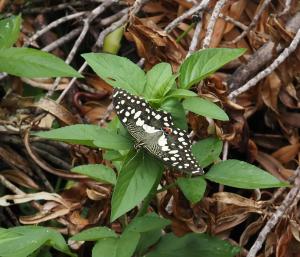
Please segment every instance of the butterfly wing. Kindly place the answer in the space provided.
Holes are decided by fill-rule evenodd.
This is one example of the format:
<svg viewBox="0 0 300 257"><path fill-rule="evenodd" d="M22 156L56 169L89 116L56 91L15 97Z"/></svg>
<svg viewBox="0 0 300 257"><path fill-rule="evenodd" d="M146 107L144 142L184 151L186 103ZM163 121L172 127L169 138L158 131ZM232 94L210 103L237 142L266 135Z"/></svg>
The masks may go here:
<svg viewBox="0 0 300 257"><path fill-rule="evenodd" d="M187 135L186 131L174 127L172 116L167 112L153 109L144 99L130 94L124 90L115 88L113 96L113 102L114 108L121 122L127 129L136 141L138 145L142 146L152 154L164 162L166 165L178 170L186 172L204 172L198 164L191 152L191 142ZM170 131L167 133L164 131Z"/></svg>

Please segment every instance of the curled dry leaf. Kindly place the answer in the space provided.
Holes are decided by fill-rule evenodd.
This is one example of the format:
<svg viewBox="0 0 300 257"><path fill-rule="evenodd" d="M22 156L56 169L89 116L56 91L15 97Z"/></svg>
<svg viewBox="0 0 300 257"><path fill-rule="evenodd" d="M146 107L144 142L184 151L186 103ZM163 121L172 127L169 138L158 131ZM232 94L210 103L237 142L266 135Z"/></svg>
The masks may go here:
<svg viewBox="0 0 300 257"><path fill-rule="evenodd" d="M163 61L167 62L171 64L174 70L176 70L180 64L180 60L184 59L185 52L179 44L177 44L175 40L151 21L146 21L135 18L132 24L128 28L128 32L125 33L126 38L131 41L135 42L139 56L145 58L146 60L145 64L147 68L151 67L156 64Z"/></svg>
<svg viewBox="0 0 300 257"><path fill-rule="evenodd" d="M28 202L33 201L43 200L50 201L54 201L59 203L67 208L70 208L70 204L66 201L59 195L54 193L43 192L39 192L37 193L28 194L20 195L6 195L2 197L0 197L0 206L10 206L14 204L19 204Z"/></svg>

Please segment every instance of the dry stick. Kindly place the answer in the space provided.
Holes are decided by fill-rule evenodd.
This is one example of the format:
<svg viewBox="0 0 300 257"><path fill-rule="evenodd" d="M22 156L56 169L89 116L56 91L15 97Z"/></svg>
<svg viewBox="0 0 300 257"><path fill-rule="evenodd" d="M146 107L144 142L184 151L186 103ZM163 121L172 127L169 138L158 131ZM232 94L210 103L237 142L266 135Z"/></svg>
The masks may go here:
<svg viewBox="0 0 300 257"><path fill-rule="evenodd" d="M259 234L256 241L255 241L247 255L247 257L255 257L257 253L261 248L267 236L270 232L275 226L278 222L279 220L289 208L300 191L300 167L298 167L296 171L297 176L295 180L295 184L294 186L286 196L285 198L274 214L273 214Z"/></svg>
<svg viewBox="0 0 300 257"><path fill-rule="evenodd" d="M127 14L125 14L120 20L112 24L112 25L101 32L96 42L96 45L98 42L98 45L103 45L103 42L99 41L99 39L100 37L102 41L106 37L102 35L106 35L119 27L125 24L127 19ZM56 101L58 103L60 103L64 97L73 85L77 79L78 78L73 78L68 85L64 90L60 96ZM137 0L133 6L131 12L132 15L134 15L138 12L142 5L140 4L141 0ZM87 64L85 61L84 63L80 68L78 71L80 73L86 68ZM146 0L141 1L144 3L145 1ZM123 17L126 16L126 18Z"/></svg>
<svg viewBox="0 0 300 257"><path fill-rule="evenodd" d="M250 30L256 25L261 15L265 9L269 4L272 0L265 0L261 6L260 8L255 15L253 19L246 30L245 30L238 36L234 39L231 41L227 43L229 44L234 44L236 43L247 35Z"/></svg>
<svg viewBox="0 0 300 257"><path fill-rule="evenodd" d="M285 6L283 11L282 12L278 14L278 17L282 16L286 14L290 11L291 7L292 0L286 0L285 2Z"/></svg>
<svg viewBox="0 0 300 257"><path fill-rule="evenodd" d="M64 44L69 41L76 37L81 32L82 28L83 27L79 27L79 28L74 29L62 37L54 41L50 44L43 48L42 47L42 51L50 52Z"/></svg>
<svg viewBox="0 0 300 257"><path fill-rule="evenodd" d="M226 2L228 0L219 0L215 6L208 24L206 33L205 37L203 41L203 49L208 48L210 44L211 38L212 37L215 25L220 13L222 8Z"/></svg>
<svg viewBox="0 0 300 257"><path fill-rule="evenodd" d="M29 45L34 41L36 40L42 35L52 29L67 21L77 18L84 15L87 12L79 12L77 13L68 15L58 19L50 23L46 26L40 30L38 31L28 39L28 40L24 45L25 47Z"/></svg>
<svg viewBox="0 0 300 257"><path fill-rule="evenodd" d="M169 24L164 30L165 32L169 33L180 23L185 19L193 15L194 13L202 11L207 7L207 0L202 0L199 4L193 7L186 12L182 14L182 15L178 17Z"/></svg>
<svg viewBox="0 0 300 257"><path fill-rule="evenodd" d="M124 8L124 9L115 14L108 17L100 20L99 25L104 26L110 25L111 24L121 18L129 12L129 8Z"/></svg>
<svg viewBox="0 0 300 257"><path fill-rule="evenodd" d="M96 42L96 46L101 49L103 47L104 39L107 35L115 30L125 24L128 18L128 13L126 13L121 19L115 22L105 29L100 33L98 38Z"/></svg>
<svg viewBox="0 0 300 257"><path fill-rule="evenodd" d="M242 23L229 16L225 15L222 12L221 14L220 12L219 17L223 19L224 21L229 22L233 24L237 27L238 27L243 30L247 30L248 27Z"/></svg>
<svg viewBox="0 0 300 257"><path fill-rule="evenodd" d="M229 94L229 99L233 99L242 93L246 92L248 90L252 87L254 86L261 80L270 74L282 63L289 57L292 52L294 52L299 44L300 40L300 30L298 30L296 34L288 48L285 48L283 52L277 57L271 65L262 71L260 72L254 77L241 87Z"/></svg>
<svg viewBox="0 0 300 257"><path fill-rule="evenodd" d="M195 53L199 40L202 26L202 22L200 21L199 21L196 26L191 43L189 47L188 54L187 52L186 58L188 58L194 51Z"/></svg>
<svg viewBox="0 0 300 257"><path fill-rule="evenodd" d="M107 7L111 5L111 4L116 1L111 0L107 0L93 10L91 12L88 16L88 17L83 20L84 24L83 28L79 36L65 61L65 63L69 64L73 59L78 49L89 29L90 25L91 22L99 15L104 11L105 11ZM59 83L61 79L59 76L54 82L52 88L47 92L46 97L51 97L59 84Z"/></svg>

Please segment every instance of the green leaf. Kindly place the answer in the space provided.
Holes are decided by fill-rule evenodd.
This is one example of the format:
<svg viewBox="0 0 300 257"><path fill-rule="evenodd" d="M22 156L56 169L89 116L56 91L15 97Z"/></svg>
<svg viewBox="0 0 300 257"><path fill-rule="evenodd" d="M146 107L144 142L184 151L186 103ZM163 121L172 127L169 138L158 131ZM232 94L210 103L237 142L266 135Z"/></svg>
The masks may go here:
<svg viewBox="0 0 300 257"><path fill-rule="evenodd" d="M176 237L174 234L170 233L162 237L158 244L154 248L146 257L180 257L184 256L193 257L201 257L199 256L208 257L232 257L239 253L240 249L230 244L215 237L212 237L206 234L201 234L189 233L182 237Z"/></svg>
<svg viewBox="0 0 300 257"><path fill-rule="evenodd" d="M126 231L118 238L107 238L101 239L97 242L92 251L92 257L131 257L133 254L140 238L140 234L135 232L127 231L126 233Z"/></svg>
<svg viewBox="0 0 300 257"><path fill-rule="evenodd" d="M0 72L6 72L9 74L22 77L34 78L49 77L83 77L78 72L68 65L62 60L55 56L49 53L34 49L28 48L14 48L10 48L0 49Z"/></svg>
<svg viewBox="0 0 300 257"><path fill-rule="evenodd" d="M177 89L169 93L166 98L185 98L198 96L195 92L185 89Z"/></svg>
<svg viewBox="0 0 300 257"><path fill-rule="evenodd" d="M279 180L275 177L263 170L255 166L242 161L234 160L226 160L212 166L208 173L203 176L208 179L214 182L222 184L233 187L247 189L267 188L280 187L288 186L288 184Z"/></svg>
<svg viewBox="0 0 300 257"><path fill-rule="evenodd" d="M121 46L121 41L123 37L124 31L124 26L121 26L110 33L104 38L103 45L103 52L113 54L117 54Z"/></svg>
<svg viewBox="0 0 300 257"><path fill-rule="evenodd" d="M219 156L222 150L223 145L222 141L215 137L211 137L199 141L196 143L192 145L192 152L193 154L196 158L199 163L202 167L206 167L214 162L214 161L219 159Z"/></svg>
<svg viewBox="0 0 300 257"><path fill-rule="evenodd" d="M126 227L126 230L143 233L144 232L148 232L153 230L162 229L171 223L169 220L162 218L155 213L150 213L141 217L137 217L133 219L131 223Z"/></svg>
<svg viewBox="0 0 300 257"><path fill-rule="evenodd" d="M104 182L114 185L115 185L116 181L116 177L115 173L112 169L101 164L90 164L88 165L83 165L75 167L72 169L70 170L73 172L85 175L95 180L95 181Z"/></svg>
<svg viewBox="0 0 300 257"><path fill-rule="evenodd" d="M185 112L183 108L182 103L177 100L173 99L168 99L162 103L161 108L162 109L170 113L173 118L173 119L175 126L180 128L181 129L187 130L188 126L187 125Z"/></svg>
<svg viewBox="0 0 300 257"><path fill-rule="evenodd" d="M70 239L76 241L94 241L105 238L115 238L119 236L112 230L106 227L95 227L93 228L92 228L84 230L77 234L71 237Z"/></svg>
<svg viewBox="0 0 300 257"><path fill-rule="evenodd" d="M202 178L204 177L186 178L180 177L182 178L178 178L177 181L178 185L187 199L193 204L199 202L202 198L205 192L206 186L206 181Z"/></svg>
<svg viewBox="0 0 300 257"><path fill-rule="evenodd" d="M92 250L92 257L116 257L117 255L117 249L119 238L105 238L100 240L95 244L95 245Z"/></svg>
<svg viewBox="0 0 300 257"><path fill-rule="evenodd" d="M137 256L144 256L146 252L148 252L149 247L150 247L156 243L161 237L162 235L162 231L161 229L157 229L157 230L150 231L142 233L141 232L141 237L137 246L136 251Z"/></svg>
<svg viewBox="0 0 300 257"><path fill-rule="evenodd" d="M210 101L199 97L191 97L189 98L188 98L183 101L183 105L184 109L195 113L199 115L200 115L211 118L224 121L228 121L230 119L229 118L225 112L217 105Z"/></svg>
<svg viewBox="0 0 300 257"><path fill-rule="evenodd" d="M135 250L138 244L140 238L140 234L136 232L125 230L127 231L124 231L120 238L120 239L118 242L117 253L117 257L132 257Z"/></svg>
<svg viewBox="0 0 300 257"><path fill-rule="evenodd" d="M8 18L1 20L0 21L0 48L8 48L12 46L17 40L19 36L21 24L21 20L22 20L20 15L16 16L12 16Z"/></svg>
<svg viewBox="0 0 300 257"><path fill-rule="evenodd" d="M128 59L127 58L103 53L89 53L82 55L83 57L95 72L101 78L114 87L118 87L124 89L130 93L137 95L141 95L144 90L144 86L146 81L146 77L144 71L139 67Z"/></svg>
<svg viewBox="0 0 300 257"><path fill-rule="evenodd" d="M73 125L47 131L43 132L33 133L33 135L54 140L62 141L74 144L79 144L94 147L100 147L109 149L122 150L126 150L131 148L132 143L129 138L127 138L107 129L94 125L76 124L78 125Z"/></svg>
<svg viewBox="0 0 300 257"><path fill-rule="evenodd" d="M157 177L161 175L163 168L162 164L152 157L145 153L140 151L133 157L125 163L120 172L113 194L112 198L111 217L111 221L113 221L133 208L137 205L147 196L156 180Z"/></svg>
<svg viewBox="0 0 300 257"><path fill-rule="evenodd" d="M147 81L144 94L147 99L159 99L163 97L172 87L175 83L176 76L173 75L171 65L167 63L160 63L156 65L149 71L148 71L146 75Z"/></svg>
<svg viewBox="0 0 300 257"><path fill-rule="evenodd" d="M9 240L9 244L5 241L0 240L0 257L19 257L23 256L25 257L37 250L39 248L46 244L49 245L59 251L69 255L70 256L76 256L72 253L71 253L64 239L61 234L56 231L56 230L44 227L34 226L22 226L18 227L15 227L8 230L12 232L20 234L21 235L13 240Z"/></svg>
<svg viewBox="0 0 300 257"><path fill-rule="evenodd" d="M207 77L213 73L227 63L237 58L242 55L245 51L245 49L240 49L218 48L211 48L207 49L201 50L189 56L182 64L179 71L179 84L180 88L189 89L193 85L199 82Z"/></svg>

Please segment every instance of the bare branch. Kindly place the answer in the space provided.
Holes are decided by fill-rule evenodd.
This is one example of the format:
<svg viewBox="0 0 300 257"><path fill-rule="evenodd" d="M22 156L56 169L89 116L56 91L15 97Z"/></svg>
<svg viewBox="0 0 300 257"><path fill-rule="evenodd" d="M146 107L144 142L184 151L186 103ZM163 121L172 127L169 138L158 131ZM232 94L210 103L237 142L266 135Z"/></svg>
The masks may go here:
<svg viewBox="0 0 300 257"><path fill-rule="evenodd" d="M270 74L282 63L289 57L292 52L294 52L299 44L300 40L300 30L298 30L294 38L288 48L285 48L283 52L277 57L271 65L262 71L257 74L256 76L249 80L246 84L229 94L229 99L231 99L235 98L240 94L245 92L255 85L261 80Z"/></svg>
<svg viewBox="0 0 300 257"><path fill-rule="evenodd" d="M273 214L259 234L256 241L255 241L247 255L247 257L255 257L257 253L261 248L267 236L270 232L275 226L278 222L279 220L294 202L294 200L299 193L300 191L300 167L298 167L295 173L296 173L295 185L286 196L284 200L281 205L277 208L276 212Z"/></svg>
<svg viewBox="0 0 300 257"><path fill-rule="evenodd" d="M207 28L206 35L203 41L203 47L201 48L208 48L210 44L211 38L212 37L215 25L216 22L218 18L222 8L226 2L228 0L219 0L215 6L209 21Z"/></svg>
<svg viewBox="0 0 300 257"><path fill-rule="evenodd" d="M229 44L234 44L236 43L246 36L251 29L256 25L261 15L265 9L269 4L272 1L270 0L265 0L258 11L257 12L253 18L247 29L245 30L238 36L234 39L231 41L227 43Z"/></svg>
<svg viewBox="0 0 300 257"><path fill-rule="evenodd" d="M193 15L194 13L202 11L206 8L210 0L202 0L201 3L200 3L192 8L191 8L180 16L178 17L169 24L168 25L164 30L165 32L169 33L180 23L185 19Z"/></svg>

